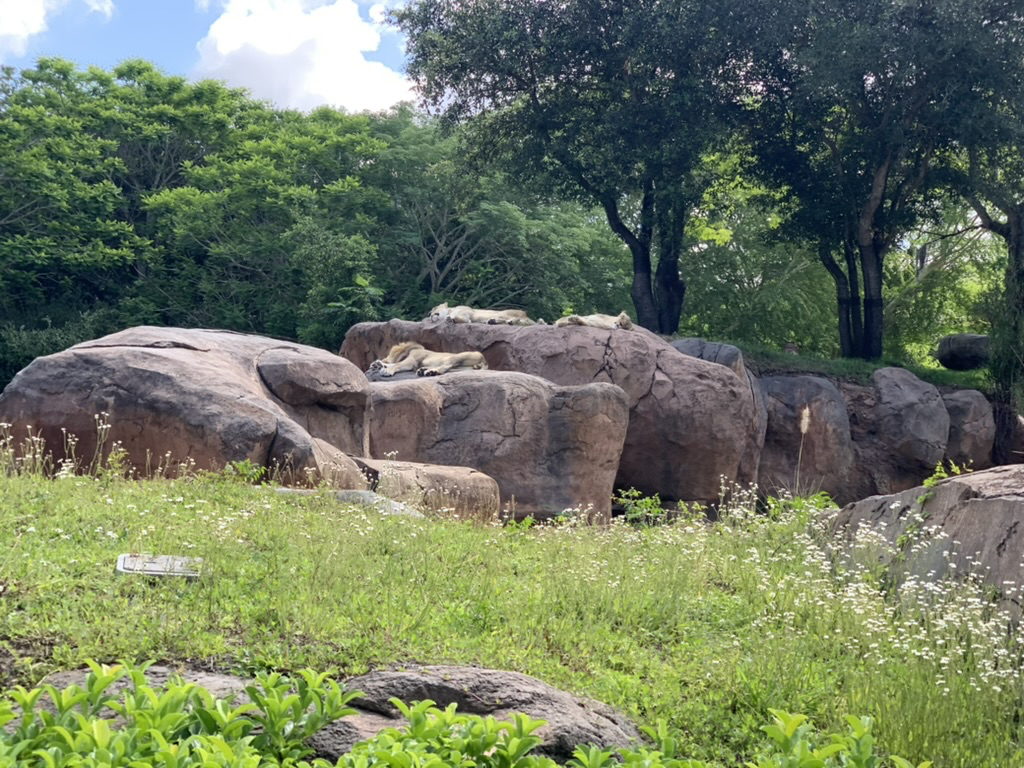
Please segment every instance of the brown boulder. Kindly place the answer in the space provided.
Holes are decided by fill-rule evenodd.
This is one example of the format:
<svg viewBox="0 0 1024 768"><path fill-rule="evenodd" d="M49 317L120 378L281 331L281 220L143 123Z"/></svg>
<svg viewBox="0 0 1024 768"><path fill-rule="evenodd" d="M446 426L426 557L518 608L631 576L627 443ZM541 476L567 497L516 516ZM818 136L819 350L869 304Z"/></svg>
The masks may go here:
<svg viewBox="0 0 1024 768"><path fill-rule="evenodd" d="M39 358L19 373L0 396L0 420L13 424L21 435L30 427L45 439L56 460L65 458L63 429L79 438L74 455L90 460L97 448L97 416L102 413L110 426L101 450L118 442L137 471L153 468L167 454L173 463L192 462L198 469L218 469L233 461L249 461L258 466L281 469L282 479L302 480L312 473L340 487L365 487L366 481L346 453L364 454L366 437L365 423L369 386L361 372L346 360L318 348L225 331L138 327L77 345L61 353Z"/></svg>
<svg viewBox="0 0 1024 768"><path fill-rule="evenodd" d="M949 416L949 435L946 448L946 458L959 466L977 470L985 469L992 466L992 458L996 429L992 405L982 393L976 390L961 390L941 396Z"/></svg>
<svg viewBox="0 0 1024 768"><path fill-rule="evenodd" d="M515 516L551 517L569 508L591 506L591 521L607 521L610 516L610 498L627 428L628 407L622 390L604 383L560 387L534 376L510 372L480 371L411 380L372 383L371 454L377 458L394 454L397 460L472 467L497 480L503 504L513 503Z"/></svg>
<svg viewBox="0 0 1024 768"><path fill-rule="evenodd" d="M946 576L973 573L999 590L1005 590L1008 582L1024 585L1024 564L1020 555L1024 548L1024 466L1012 465L958 475L942 481L930 488L921 486L893 495L875 496L850 504L841 510L833 524L836 530L845 531L850 538L863 526L870 526L888 540L891 550L881 554L882 561L924 579L936 581Z"/></svg>
<svg viewBox="0 0 1024 768"><path fill-rule="evenodd" d="M398 342L416 341L431 349L448 352L478 350L483 353L491 370L525 372L564 386L608 382L624 390L629 408L629 426L615 484L622 488L633 487L646 494L659 493L663 498L705 502L717 500L722 478L730 482L739 479L741 464L756 439L757 424L749 384L727 368L681 354L662 339L642 329L607 331L577 326L561 328L546 326L516 327L475 324L460 325L393 320L386 323L362 323L351 328L340 351L363 370Z"/></svg>
<svg viewBox="0 0 1024 768"><path fill-rule="evenodd" d="M430 512L445 512L461 518L486 522L498 520L500 511L500 495L498 485L494 479L483 473L468 467L444 466L383 459L353 458L355 462L367 477L371 488L384 496Z"/></svg>
<svg viewBox="0 0 1024 768"><path fill-rule="evenodd" d="M838 389L828 380L814 376L766 376L760 381L768 413L768 428L760 462L759 485L764 491L775 494L783 488L797 495L824 491L835 497L843 494L854 455L846 404Z"/></svg>

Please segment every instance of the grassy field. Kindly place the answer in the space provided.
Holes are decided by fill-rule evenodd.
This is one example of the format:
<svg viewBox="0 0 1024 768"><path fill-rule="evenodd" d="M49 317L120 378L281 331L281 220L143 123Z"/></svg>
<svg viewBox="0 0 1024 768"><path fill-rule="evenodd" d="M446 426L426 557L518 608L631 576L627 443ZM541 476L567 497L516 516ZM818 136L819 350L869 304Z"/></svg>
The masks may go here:
<svg viewBox="0 0 1024 768"><path fill-rule="evenodd" d="M47 477L4 461L0 452L0 522L7 542L0 560L0 650L3 684L32 684L50 670L80 666L85 659L181 661L236 672L312 667L346 676L385 664L408 662L473 664L521 671L566 689L612 703L643 724L664 719L682 735L681 753L722 765L738 765L762 744L769 707L805 713L821 728L842 730L844 714L871 715L884 748L917 762L930 758L944 768L1024 765L1020 639L977 589L910 583L894 590L876 566L877 541L860 541L861 562L834 558L812 503L790 502L755 515L753 500L740 494L724 509L722 522L680 521L670 525L492 527L455 520L385 517L337 503L330 495L293 496L222 474L168 480L126 481L117 467L90 476ZM194 582L115 575L116 557L130 551L202 557L204 574Z"/></svg>

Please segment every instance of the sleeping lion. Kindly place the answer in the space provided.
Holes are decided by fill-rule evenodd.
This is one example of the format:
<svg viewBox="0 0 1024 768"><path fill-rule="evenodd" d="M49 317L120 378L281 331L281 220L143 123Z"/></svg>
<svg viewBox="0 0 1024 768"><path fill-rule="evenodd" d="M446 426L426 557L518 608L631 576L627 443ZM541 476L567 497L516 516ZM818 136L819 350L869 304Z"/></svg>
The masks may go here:
<svg viewBox="0 0 1024 768"><path fill-rule="evenodd" d="M517 325L535 325L534 321L530 320L525 311L516 309L496 310L475 309L468 306L462 305L451 307L445 302L433 308L429 316L430 321L438 321L443 320L449 323L479 323Z"/></svg>
<svg viewBox="0 0 1024 768"><path fill-rule="evenodd" d="M391 377L398 373L416 371L418 376L437 376L453 370L466 369L487 369L486 361L480 352L472 351L457 353L446 353L432 351L415 342L406 342L393 346L384 359L374 361L370 366L370 371L379 371L382 377Z"/></svg>
<svg viewBox="0 0 1024 768"><path fill-rule="evenodd" d="M594 314L582 316L576 315L571 315L561 318L555 322L555 327L563 327L571 325L587 326L605 330L613 330L617 329L632 330L633 324L629 316L625 311L616 316L600 314Z"/></svg>

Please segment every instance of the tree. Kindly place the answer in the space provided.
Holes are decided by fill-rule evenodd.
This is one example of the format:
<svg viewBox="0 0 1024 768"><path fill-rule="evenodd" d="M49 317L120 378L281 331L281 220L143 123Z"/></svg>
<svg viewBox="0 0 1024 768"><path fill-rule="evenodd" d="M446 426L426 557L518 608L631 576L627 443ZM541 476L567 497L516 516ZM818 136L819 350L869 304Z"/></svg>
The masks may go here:
<svg viewBox="0 0 1024 768"><path fill-rule="evenodd" d="M589 312L612 306L625 307L629 300L628 291L615 289L628 281L628 254L591 209L569 201L545 199L498 169L475 167L467 162L459 135L444 135L437 121L406 106L372 118L372 134L388 143L366 175L366 184L387 193L389 205L377 211L381 225L372 235L380 256L375 266L379 285L385 289L393 311L402 316L423 316L431 307L444 300L478 306L511 306L527 310L531 317L558 318L565 310Z"/></svg>
<svg viewBox="0 0 1024 768"><path fill-rule="evenodd" d="M983 98L1013 52L1004 27L1020 27L1019 13L1011 3L958 0L830 0L826 2L778 2L750 4L750 13L739 20L738 33L751 53L748 65L736 73L739 97L749 119L750 135L766 178L789 189L802 208L792 221L800 234L819 242L819 257L835 281L839 310L842 355L880 358L883 348L883 280L885 255L928 213L934 168L956 140L956 114Z"/></svg>
<svg viewBox="0 0 1024 768"><path fill-rule="evenodd" d="M679 272L686 222L706 183L697 171L702 153L715 136L717 56L729 53L716 37L714 4L687 0L642 0L626 4L587 0L547 3L530 0L416 0L394 12L393 19L408 37L409 71L427 102L440 110L448 122L466 124L468 139L481 157L501 159L506 168L546 178L564 192L601 207L612 231L630 248L633 271L631 295L640 325L664 333L676 332L687 288Z"/></svg>

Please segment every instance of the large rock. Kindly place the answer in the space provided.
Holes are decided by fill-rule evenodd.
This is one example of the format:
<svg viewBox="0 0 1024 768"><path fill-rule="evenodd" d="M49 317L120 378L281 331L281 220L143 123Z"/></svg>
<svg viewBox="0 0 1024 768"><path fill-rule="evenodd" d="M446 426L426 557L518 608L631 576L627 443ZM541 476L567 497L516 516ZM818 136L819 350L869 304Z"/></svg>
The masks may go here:
<svg viewBox="0 0 1024 768"><path fill-rule="evenodd" d="M977 334L955 334L943 337L939 342L935 355L940 364L948 369L961 371L979 369L984 367L988 364L989 356L989 336Z"/></svg>
<svg viewBox="0 0 1024 768"><path fill-rule="evenodd" d="M743 379L746 370L742 354L739 348L733 345L720 342L709 341L698 338L683 338L670 342L672 347L689 356L726 366Z"/></svg>
<svg viewBox="0 0 1024 768"><path fill-rule="evenodd" d="M506 719L515 713L523 713L548 722L535 733L543 740L537 751L561 762L568 761L577 745L594 744L603 748L628 746L640 740L640 734L628 719L607 705L593 700L579 698L523 674L499 670L452 666L422 666L393 671L377 671L347 681L348 688L362 690L365 695L354 702L360 709L388 716L397 716L398 712L389 701L393 696L405 701L431 699L442 708L454 702L460 712Z"/></svg>
<svg viewBox="0 0 1024 768"><path fill-rule="evenodd" d="M870 526L889 541L891 550L879 554L883 562L892 564L923 579L938 580L946 576L973 573L1001 591L1010 583L1024 585L1024 565L1021 554L1024 550L1024 466L1013 465L958 475L942 481L930 488L919 486L894 495L875 496L850 504L840 511L834 523L835 529L847 532L851 539L862 526Z"/></svg>
<svg viewBox="0 0 1024 768"><path fill-rule="evenodd" d="M338 487L363 488L367 482L346 453L365 454L368 434L366 428L369 385L362 373L346 359L316 348L261 337L223 331L138 327L113 334L34 361L17 375L0 396L0 421L10 422L21 435L31 426L59 461L65 457L64 429L78 438L75 455L90 460L97 446L97 417L101 413L110 426L102 451L118 442L137 471L154 466L168 454L172 462L193 462L198 469L220 469L230 462L243 461L280 470L282 480L322 477Z"/></svg>
<svg viewBox="0 0 1024 768"><path fill-rule="evenodd" d="M854 453L845 401L836 386L824 378L802 375L780 375L761 378L761 383L768 414L768 427L760 462L759 485L763 491L774 494L784 490L800 495L824 491L835 497L843 496L854 457Z"/></svg>
<svg viewBox="0 0 1024 768"><path fill-rule="evenodd" d="M498 521L500 511L500 494L497 482L486 474L467 467L438 465L382 459L354 458L355 462L367 477L373 489L387 498L397 500L430 512L446 513L464 519L472 519L482 522Z"/></svg>
<svg viewBox="0 0 1024 768"><path fill-rule="evenodd" d="M946 448L946 458L961 467L968 467L974 470L981 470L992 466L992 457L996 431L996 426L992 406L984 395L976 390L960 390L942 396L943 402L949 415L949 435Z"/></svg>
<svg viewBox="0 0 1024 768"><path fill-rule="evenodd" d="M570 759L575 747L592 744L605 748L625 747L641 740L640 732L625 716L601 702L577 697L520 673L473 667L416 665L397 671L380 670L344 682L346 690L362 690L365 695L351 703L357 712L330 724L314 735L309 744L316 756L335 763L358 742L370 739L385 728L403 728L408 724L389 700L394 697L406 703L431 699L441 710L454 702L461 713L508 719L517 712L548 722L534 733L543 740L533 753L550 756L561 764ZM251 679L190 668L174 669L153 664L146 671L147 682L154 688L164 688L173 675L203 687L217 698L234 699L236 707L249 701L244 689L254 683ZM59 689L74 685L84 688L89 669L54 673L43 681ZM123 677L108 687L108 692L121 695L131 683ZM112 709L99 713L119 727L122 722ZM41 706L53 712L49 699L40 699Z"/></svg>
<svg viewBox="0 0 1024 768"><path fill-rule="evenodd" d="M762 450L764 445L768 421L767 409L763 400L763 394L756 377L745 366L742 352L734 345L697 338L686 338L670 341L672 347L686 355L727 367L735 373L742 381L746 381L754 412L754 439L748 443L741 459L736 478L737 483L742 486L751 486L757 483Z"/></svg>
<svg viewBox="0 0 1024 768"><path fill-rule="evenodd" d="M920 380L907 370L896 368L882 368L873 374L871 387L843 382L837 384L846 402L854 448L854 463L843 490L835 496L837 503L843 504L874 495L892 493L915 487L932 474L944 456L949 432L949 416L942 399L935 387Z"/></svg>
<svg viewBox="0 0 1024 768"><path fill-rule="evenodd" d="M878 435L890 450L898 466L906 469L908 473L930 472L942 459L945 454L949 431L949 416L942 399L935 387L922 381L904 368L883 368L875 371L871 378L878 395L876 406L876 423Z"/></svg>
<svg viewBox="0 0 1024 768"><path fill-rule="evenodd" d="M646 494L658 493L665 499L707 502L717 500L723 476L729 482L739 479L741 464L756 439L757 421L749 384L725 367L682 355L659 337L640 329L612 332L577 326L562 328L545 326L517 327L470 324L419 323L395 320L384 323L362 323L351 328L340 351L363 370L397 343L412 340L439 351L454 352L476 349L483 353L491 370L527 372L562 386L609 382L625 391L630 411L628 431L616 481L619 487L633 487Z"/></svg>
<svg viewBox="0 0 1024 768"><path fill-rule="evenodd" d="M626 398L621 388L603 382L576 386L557 386L538 377L513 372L479 371L401 381L372 383L371 454L377 457L392 455L401 460L471 467L497 480L503 503L513 504L515 517L549 518L568 508L591 508L591 521L607 521L610 517L610 499L625 439L629 414Z"/></svg>

